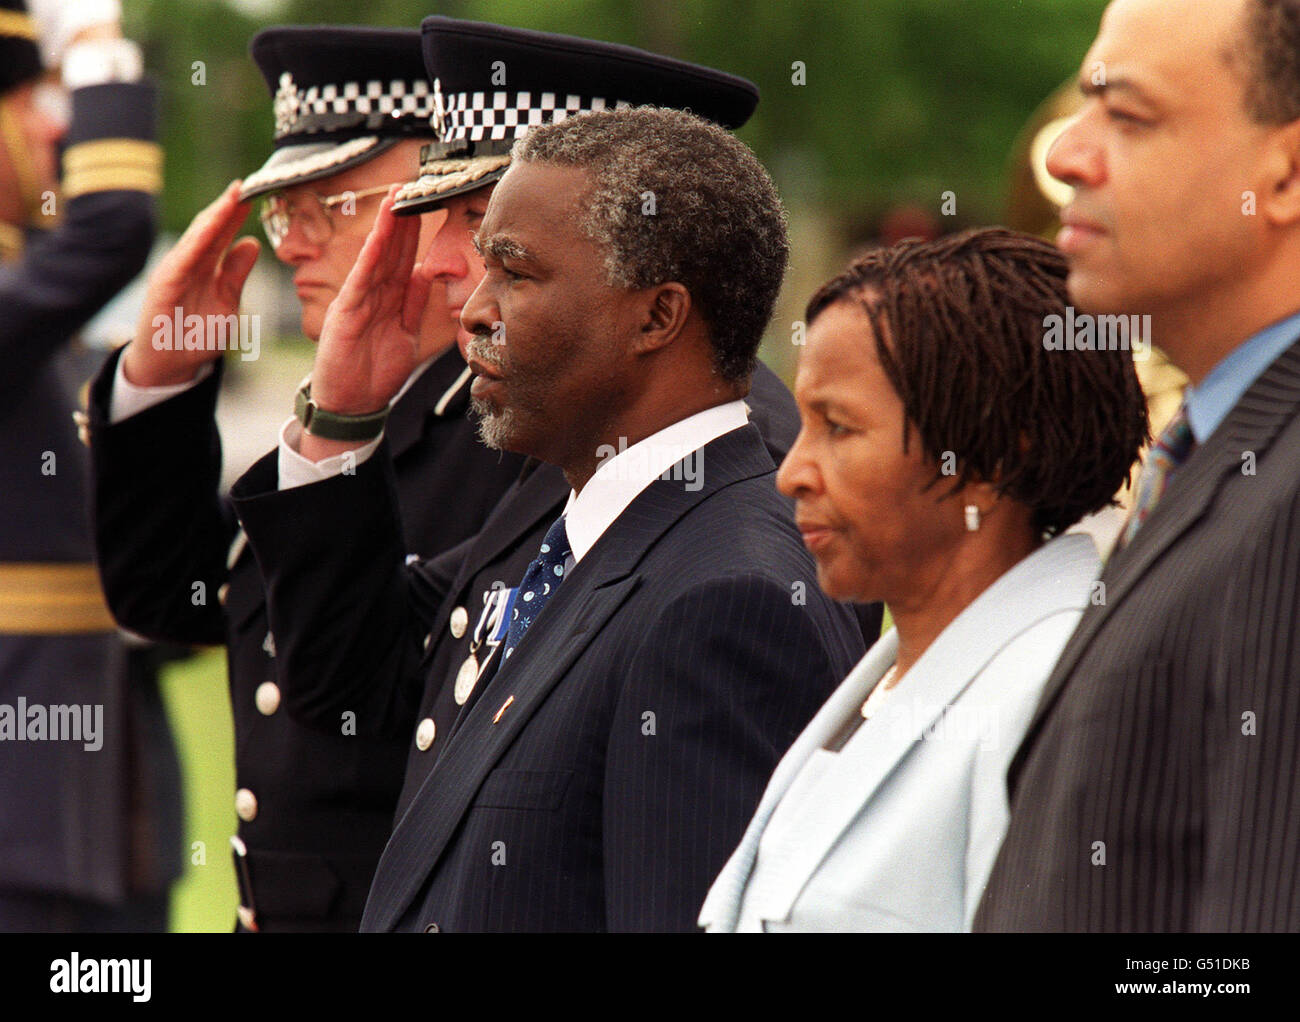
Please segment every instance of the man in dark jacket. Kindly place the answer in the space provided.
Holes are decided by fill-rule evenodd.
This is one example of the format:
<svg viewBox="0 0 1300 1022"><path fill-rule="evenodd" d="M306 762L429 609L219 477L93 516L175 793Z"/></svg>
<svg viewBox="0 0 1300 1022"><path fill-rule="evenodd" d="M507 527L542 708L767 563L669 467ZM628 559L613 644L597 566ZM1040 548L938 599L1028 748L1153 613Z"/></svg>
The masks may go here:
<svg viewBox="0 0 1300 1022"><path fill-rule="evenodd" d="M113 23L77 23L86 11L65 9L59 43L50 47L72 96L61 195L56 192L57 144L63 132L38 99L40 67L36 27L19 1L1 0L0 10L0 235L0 310L0 677L0 931L165 930L170 885L180 872L180 771L152 670L129 682L128 651L107 610L95 572L85 516L87 493L85 454L72 419L84 352L77 352L76 334L143 266L154 238L155 196L161 185L161 154L154 142L154 88L141 80L141 53Z"/></svg>

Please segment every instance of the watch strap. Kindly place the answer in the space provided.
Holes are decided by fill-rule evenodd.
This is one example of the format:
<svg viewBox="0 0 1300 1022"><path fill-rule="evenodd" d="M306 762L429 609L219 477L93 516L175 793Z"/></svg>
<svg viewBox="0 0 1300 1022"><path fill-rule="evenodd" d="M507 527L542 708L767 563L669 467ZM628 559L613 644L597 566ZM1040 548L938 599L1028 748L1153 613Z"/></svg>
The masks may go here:
<svg viewBox="0 0 1300 1022"><path fill-rule="evenodd" d="M312 398L310 381L306 381L298 391L295 400L295 415L305 429L318 438L341 441L369 441L379 436L383 431L389 411L388 407L363 415L349 415L330 412L318 407Z"/></svg>

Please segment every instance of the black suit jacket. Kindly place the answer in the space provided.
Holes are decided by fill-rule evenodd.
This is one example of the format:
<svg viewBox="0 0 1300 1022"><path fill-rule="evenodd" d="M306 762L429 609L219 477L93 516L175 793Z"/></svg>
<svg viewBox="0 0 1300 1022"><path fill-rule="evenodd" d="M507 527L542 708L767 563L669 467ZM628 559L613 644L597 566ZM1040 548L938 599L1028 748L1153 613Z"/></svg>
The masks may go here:
<svg viewBox="0 0 1300 1022"><path fill-rule="evenodd" d="M1300 347L1298 343L1277 359L1180 470L1134 540L1110 560L1103 574L1104 605L1089 606L1049 680L1025 739L1008 772L1013 816L975 922L980 930L1213 931L1300 929L1300 619Z"/></svg>
<svg viewBox="0 0 1300 1022"><path fill-rule="evenodd" d="M283 691L289 685L276 634L269 628L261 573L239 530L228 500L219 495L220 443L213 415L221 373L166 401L110 427L107 414L116 357L102 371L91 389L97 549L110 608L125 626L144 635L183 643L226 644L235 735L237 785L257 798L256 816L239 822L239 834L248 848L254 898L263 929L355 929L374 867L388 834L406 757L406 742L357 728L341 709L322 731L300 725L281 707L258 701L257 693L268 681ZM465 364L454 347L434 362L393 407L388 426L397 499L405 528L399 535L403 555L431 556L471 536L518 473L521 459L483 448L467 415L469 399ZM194 599L195 582L204 584L204 600Z"/></svg>
<svg viewBox="0 0 1300 1022"><path fill-rule="evenodd" d="M774 467L756 428L746 425L703 448L703 487L693 493L680 482L657 480L633 502L569 576L506 665L476 687L450 739L392 835L373 884L362 929L547 930L692 930L706 890L740 836L777 761L811 715L864 651L860 630L850 610L825 599L815 585L815 569L773 484ZM273 622L281 610L298 615L309 592L293 581L306 567L286 552L289 528L280 494L250 492L248 476L235 487L237 508L267 574ZM400 591L387 582L395 553L394 524L374 515L351 525L368 536L364 560L377 566L359 579L357 634L380 616L401 618ZM324 619L319 605L296 622Z"/></svg>
<svg viewBox="0 0 1300 1022"><path fill-rule="evenodd" d="M136 685L128 683L127 648L115 630L73 634L0 633L0 702L12 706L20 696L31 705L88 704L103 707L102 747L93 752L74 741L0 742L0 889L68 896L120 907L134 893L162 894L180 871L181 817L179 767L154 677L147 670ZM21 258L0 268L0 562L50 564L91 563L92 545L86 514L88 495L86 455L72 418L90 352L78 352L74 337L81 327L143 268L155 235L155 198L137 187L138 174L109 154L97 164L98 186L61 202L62 222L56 230L33 233ZM73 160L80 145L127 138L137 145L153 139L155 91L150 83L98 85L75 90L68 144ZM130 188L113 185L131 178Z"/></svg>

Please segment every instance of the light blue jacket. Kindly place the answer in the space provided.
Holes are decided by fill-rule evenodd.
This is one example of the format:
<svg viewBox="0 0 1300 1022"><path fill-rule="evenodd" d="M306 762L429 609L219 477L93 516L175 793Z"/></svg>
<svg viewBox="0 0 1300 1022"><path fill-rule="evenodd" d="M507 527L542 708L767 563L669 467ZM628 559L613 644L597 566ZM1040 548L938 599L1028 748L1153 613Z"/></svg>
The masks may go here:
<svg viewBox="0 0 1300 1022"><path fill-rule="evenodd" d="M710 930L825 931L968 931L1009 819L1005 775L1054 663L1089 601L1105 598L1093 584L1102 567L1090 537L1071 533L1050 541L1000 577L948 626L836 756L817 753L864 701L897 656L897 634L892 629L877 642L824 705L779 764L741 842L711 888L698 921ZM775 809L798 779L796 801L781 810L785 825L767 830ZM815 754L821 777L805 769Z"/></svg>

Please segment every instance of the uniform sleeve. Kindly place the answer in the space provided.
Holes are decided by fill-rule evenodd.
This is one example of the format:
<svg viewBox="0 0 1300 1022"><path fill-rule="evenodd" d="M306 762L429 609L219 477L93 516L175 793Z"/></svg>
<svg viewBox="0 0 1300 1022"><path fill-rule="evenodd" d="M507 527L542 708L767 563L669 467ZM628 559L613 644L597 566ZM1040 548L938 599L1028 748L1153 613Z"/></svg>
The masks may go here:
<svg viewBox="0 0 1300 1022"><path fill-rule="evenodd" d="M696 931L698 914L711 884L739 842L777 763L841 678L809 607L793 604L789 588L765 578L743 577L702 583L673 602L647 630L614 715L606 768L604 834L608 927L612 931Z"/></svg>
<svg viewBox="0 0 1300 1022"><path fill-rule="evenodd" d="M447 592L446 570L427 570L420 563L408 566L390 455L386 443L353 474L279 491L275 452L255 464L232 488L235 508L259 563L266 586L269 617L287 711L305 724L336 730L340 712L354 711L359 735L408 735L422 693L424 640L437 607Z"/></svg>
<svg viewBox="0 0 1300 1022"><path fill-rule="evenodd" d="M221 446L214 416L222 366L190 389L112 425L108 420L119 351L109 358L91 385L89 410L92 483L92 525L101 580L111 612L121 625L149 638L185 644L224 644L225 622L219 595L228 575L227 554L237 529L232 510L219 493Z"/></svg>
<svg viewBox="0 0 1300 1022"><path fill-rule="evenodd" d="M144 267L155 235L155 196L161 188L161 151L154 141L154 90L149 83L116 83L79 88L72 94L73 116L63 160L64 174L62 196L57 199L60 226L33 239L18 262L0 268L0 359L7 371L0 378L0 401L8 391L23 387L31 372L48 359Z"/></svg>

